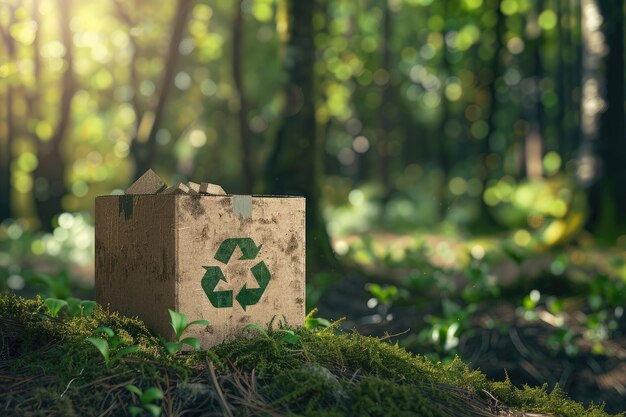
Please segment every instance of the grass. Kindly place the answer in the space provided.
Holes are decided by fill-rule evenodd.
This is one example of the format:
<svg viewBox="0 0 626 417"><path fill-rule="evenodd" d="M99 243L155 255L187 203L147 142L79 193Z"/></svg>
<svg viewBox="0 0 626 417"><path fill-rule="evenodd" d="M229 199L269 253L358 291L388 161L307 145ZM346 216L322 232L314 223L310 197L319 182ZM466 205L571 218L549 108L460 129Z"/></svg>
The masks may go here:
<svg viewBox="0 0 626 417"><path fill-rule="evenodd" d="M571 400L559 389L550 390L546 387L517 389L509 381L492 382L478 371L472 371L458 359L449 364L433 363L421 356L413 355L386 340L338 331L338 325L310 330L304 328L260 331L249 330L233 341L210 349L170 355L157 336L149 332L142 322L105 311L97 304L91 315L70 317L61 311L57 317L51 317L41 298L26 299L11 295L0 295L0 410L7 415L34 416L77 416L155 414L155 408L145 406L137 392L162 392L164 396L151 398L149 403L164 415L216 415L239 416L265 415L342 416L347 415L370 416L466 416L521 415L525 412L558 416L606 416L602 406L592 405L587 408ZM121 357L108 368L97 349L86 340L102 326L113 329L125 345L138 345L137 352ZM293 337L285 338L286 330L292 330ZM130 384L138 389L127 389Z"/></svg>

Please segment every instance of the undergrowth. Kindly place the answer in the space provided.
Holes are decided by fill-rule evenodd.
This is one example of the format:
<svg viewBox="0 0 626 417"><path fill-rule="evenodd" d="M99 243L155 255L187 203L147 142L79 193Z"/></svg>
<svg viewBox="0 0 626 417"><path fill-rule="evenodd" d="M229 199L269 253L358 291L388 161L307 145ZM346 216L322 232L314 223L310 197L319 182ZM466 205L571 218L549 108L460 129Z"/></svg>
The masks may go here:
<svg viewBox="0 0 626 417"><path fill-rule="evenodd" d="M317 330L293 329L294 338L286 344L283 331L270 330L264 335L249 331L231 342L206 350L170 355L156 336L148 331L142 322L104 311L98 304L89 317L50 316L41 298L27 299L0 294L0 414L26 416L55 415L64 416L129 415L142 410L138 397L132 392L144 392L153 387L164 393L159 407L164 415L222 415L245 416L257 415L362 416L465 416L520 415L524 412L560 416L607 416L601 405L586 407L569 399L559 388L537 387L516 388L509 381L493 382L477 371L472 371L458 359L449 364L433 363L384 340L339 331L337 325ZM121 358L108 368L99 352L86 340L102 325L112 329L127 345L138 345L137 352ZM131 383L137 390L125 389Z"/></svg>

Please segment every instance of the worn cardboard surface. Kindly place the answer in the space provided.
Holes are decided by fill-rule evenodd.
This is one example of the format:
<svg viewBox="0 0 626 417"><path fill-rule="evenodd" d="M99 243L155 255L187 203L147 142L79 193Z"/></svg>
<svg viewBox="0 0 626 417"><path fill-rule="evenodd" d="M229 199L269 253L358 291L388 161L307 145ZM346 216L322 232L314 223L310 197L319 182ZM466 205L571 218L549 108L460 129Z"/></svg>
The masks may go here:
<svg viewBox="0 0 626 417"><path fill-rule="evenodd" d="M162 194L193 194L194 192L186 184L182 183L179 182L174 185L169 187L162 191Z"/></svg>
<svg viewBox="0 0 626 417"><path fill-rule="evenodd" d="M96 297L97 301L125 314L139 317L165 337L172 337L167 307L186 314L189 320L205 319L211 321L209 327L191 326L185 335L199 338L203 347L215 345L236 336L249 322L264 326L274 317L278 320L285 319L291 325L303 325L305 310L305 203L303 198L281 197L188 195L99 196L96 200Z"/></svg>
<svg viewBox="0 0 626 417"><path fill-rule="evenodd" d="M136 181L126 190L126 194L149 194L158 193L166 189L166 185L156 173L150 169L149 169Z"/></svg>
<svg viewBox="0 0 626 417"><path fill-rule="evenodd" d="M217 195L226 195L226 193L221 186L214 184L210 183L202 182L199 188L199 192L206 194Z"/></svg>

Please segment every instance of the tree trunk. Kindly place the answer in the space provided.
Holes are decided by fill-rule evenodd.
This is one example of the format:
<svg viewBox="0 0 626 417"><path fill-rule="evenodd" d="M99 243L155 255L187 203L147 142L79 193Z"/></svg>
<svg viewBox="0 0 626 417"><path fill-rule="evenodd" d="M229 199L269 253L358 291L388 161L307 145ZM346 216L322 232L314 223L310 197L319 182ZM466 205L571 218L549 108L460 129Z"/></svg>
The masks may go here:
<svg viewBox="0 0 626 417"><path fill-rule="evenodd" d="M65 49L65 68L60 81L61 97L59 104L59 120L52 136L48 141L39 141L37 150L39 163L35 171L35 178L44 180L47 184L47 191L45 195L35 195L35 207L43 230L51 230L53 219L63 211L62 200L67 192L65 177L66 162L62 147L69 128L71 117L71 105L76 89L73 71L73 46L72 33L70 27L70 20L71 0L58 0L59 20L61 39Z"/></svg>
<svg viewBox="0 0 626 417"><path fill-rule="evenodd" d="M135 179L139 178L145 171L152 168L157 156L157 147L156 136L161 124L162 119L166 104L169 96L180 55L178 51L179 44L180 44L192 5L192 0L179 0L174 18L168 52L165 58L165 66L162 79L157 103L153 114L151 126L147 137L141 137L141 131L137 132L137 138L131 143L130 152L135 161Z"/></svg>
<svg viewBox="0 0 626 417"><path fill-rule="evenodd" d="M543 38L539 37L532 43L532 73L535 89L533 93L527 95L524 106L525 113L525 117L528 122L528 130L524 142L525 168L526 177L530 180L540 180L543 176L543 156L544 140L542 132L542 128L544 121L543 113L544 113L542 100L540 92L540 81L543 74L543 64L540 52ZM538 11L543 9L543 2L539 0Z"/></svg>
<svg viewBox="0 0 626 417"><path fill-rule="evenodd" d="M6 98L5 102L6 110L6 143L3 144L4 148L0 154L0 222L6 219L13 217L12 206L11 166L12 152L12 145L14 138L14 130L12 108L13 110L13 89L11 85L6 85Z"/></svg>
<svg viewBox="0 0 626 417"><path fill-rule="evenodd" d="M0 154L0 222L6 219L13 217L12 204L12 189L11 180L12 176L11 165L13 148L13 142L15 138L15 129L13 113L14 90L12 84L6 83L6 98L5 103L6 109L5 113L6 117L6 143L3 144L4 148ZM7 48L7 54L10 60L14 63L16 54L15 47L15 43L8 30L0 25L0 32ZM12 9L9 23L9 27L13 20L13 16L14 10Z"/></svg>
<svg viewBox="0 0 626 417"><path fill-rule="evenodd" d="M498 99L496 82L499 76L502 72L501 55L504 48L504 44L503 40L505 24L505 16L501 10L501 4L502 0L495 0L493 4L493 9L497 17L495 29L495 39L492 59L490 65L493 76L491 81L488 86L490 98L489 113L487 120L489 131L488 136L480 141L479 156L480 161L484 165L486 158L491 152L491 141L497 132L495 120L496 109L498 108ZM495 229L498 224L490 213L490 208L486 203L483 198L479 198L480 212L478 217L471 226L472 231L481 232ZM483 188L486 188L487 181L490 179L491 172L487 172L485 179L483 181Z"/></svg>
<svg viewBox="0 0 626 417"><path fill-rule="evenodd" d="M245 192L252 195L255 182L255 177L254 162L252 148L252 136L248 126L247 115L249 106L246 99L243 78L243 42L245 30L242 13L243 0L239 0L235 5L235 15L233 24L232 41L232 65L233 77L239 100L238 119L238 127L240 139L242 156L242 164L244 180Z"/></svg>
<svg viewBox="0 0 626 417"><path fill-rule="evenodd" d="M606 77L606 110L600 117L601 122L597 149L601 159L602 167L601 181L593 185L590 195L592 199L591 228L601 238L612 243L616 237L626 233L626 220L623 215L626 211L626 165L624 161L626 154L626 135L624 102L625 98L624 33L624 12L622 0L604 0L599 2L601 12L604 17L604 32L608 46L608 54L605 59Z"/></svg>
<svg viewBox="0 0 626 417"><path fill-rule="evenodd" d="M436 146L438 156L437 160L441 173L441 182L438 184L435 192L438 203L438 214L440 220L444 220L448 209L447 190L447 186L452 166L450 155L456 155L456 150L452 148L450 139L446 131L446 124L452 117L452 113L450 107L450 103L445 94L445 83L452 75L452 64L450 61L448 51L448 46L444 41L441 60L442 69L445 79L442 88L441 102L440 107L441 111L440 124L438 129L439 137L435 136ZM450 18L454 12L451 7L449 2L443 3L443 11L446 21L446 25L443 34L444 39L450 30L449 24Z"/></svg>
<svg viewBox="0 0 626 417"><path fill-rule="evenodd" d="M569 159L571 142L566 136L566 127L565 123L567 112L567 107L569 102L566 98L566 92L572 91L568 88L569 80L569 72L565 64L565 59L564 50L567 48L570 52L573 48L568 42L567 30L564 24L557 24L558 36L558 42L560 46L558 49L557 62L556 90L558 99L558 110L556 118L557 139L558 149L564 161ZM556 4L557 21L562 22L569 17L567 14L567 8L563 6L563 1L559 0Z"/></svg>
<svg viewBox="0 0 626 417"><path fill-rule="evenodd" d="M318 139L317 125L315 115L314 65L315 59L313 17L316 1L287 0L289 19L289 35L285 65L288 81L286 88L287 102L285 115L279 128L273 150L269 159L266 171L266 187L269 194L293 194L306 197L307 221L307 267L309 280L315 273L335 267L336 263L320 208L321 171L322 141Z"/></svg>
<svg viewBox="0 0 626 417"><path fill-rule="evenodd" d="M392 104L390 98L391 70L391 49L390 45L391 31L391 11L389 7L388 0L382 0L383 4L383 18L381 42L381 54L382 56L381 69L387 73L387 81L380 85L381 106L378 112L378 136L377 144L379 159L379 178L383 190L382 207L381 213L384 215L387 203L391 196L391 187L390 170L391 161L389 137L389 133L391 125L390 116L391 108Z"/></svg>

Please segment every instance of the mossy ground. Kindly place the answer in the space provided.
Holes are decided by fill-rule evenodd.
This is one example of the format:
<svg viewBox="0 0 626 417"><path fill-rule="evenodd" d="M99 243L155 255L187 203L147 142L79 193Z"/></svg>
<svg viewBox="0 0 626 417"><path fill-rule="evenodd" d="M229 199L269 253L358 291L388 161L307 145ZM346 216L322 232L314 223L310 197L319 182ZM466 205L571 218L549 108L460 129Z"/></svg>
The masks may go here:
<svg viewBox="0 0 626 417"><path fill-rule="evenodd" d="M559 416L607 416L600 406L585 407L569 399L558 388L549 392L546 387L517 389L508 382L493 382L477 371L472 371L458 359L447 365L432 363L386 341L353 333L341 333L334 327L316 330L296 329L298 340L295 344L281 342L281 332L268 331L268 336L249 334L206 351L168 355L160 340L146 329L142 322L106 312L97 305L91 317L67 318L51 318L39 297L31 300L0 294L0 414L20 416L70 416L127 415L128 405L137 404L137 400L124 386L134 384L144 389L154 386L163 390L164 398L160 404L164 415L222 415L245 416L255 415L356 416L463 416L522 415L526 412ZM116 361L107 369L100 353L86 340L98 326L109 326L128 343L139 344L139 352Z"/></svg>

